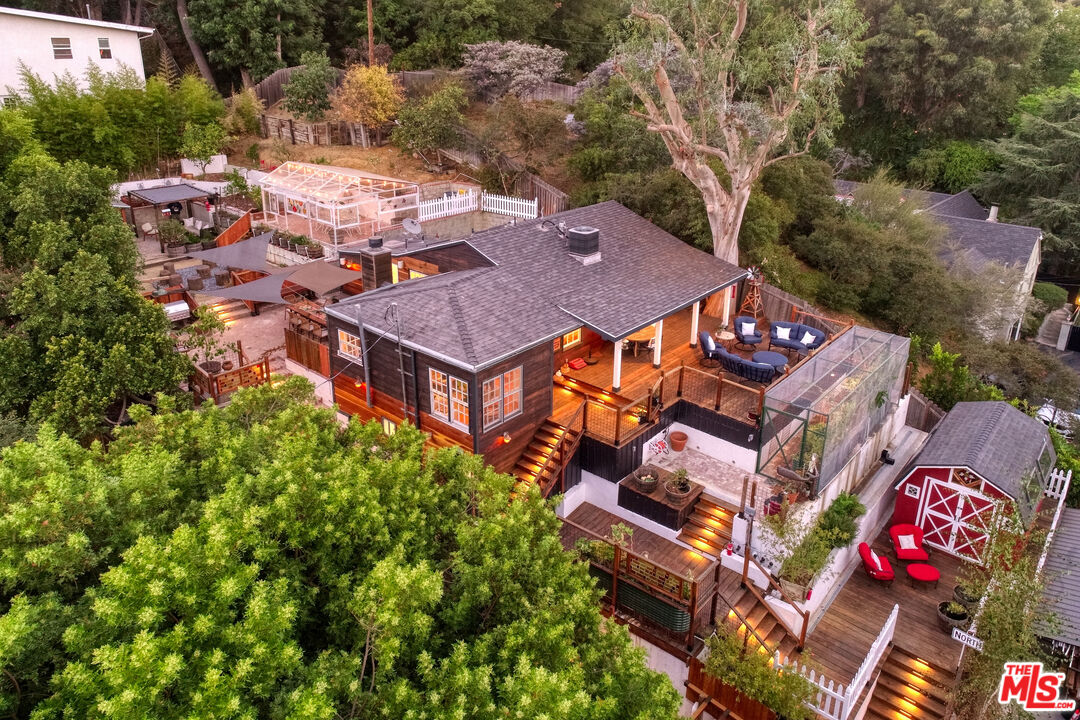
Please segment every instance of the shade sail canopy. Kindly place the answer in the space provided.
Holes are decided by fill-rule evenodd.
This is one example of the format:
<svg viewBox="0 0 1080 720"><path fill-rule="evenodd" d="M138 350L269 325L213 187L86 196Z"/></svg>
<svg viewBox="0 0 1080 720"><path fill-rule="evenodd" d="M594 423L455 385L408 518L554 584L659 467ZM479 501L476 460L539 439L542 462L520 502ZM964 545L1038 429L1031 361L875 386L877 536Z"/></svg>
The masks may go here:
<svg viewBox="0 0 1080 720"><path fill-rule="evenodd" d="M360 280L362 276L360 272L349 270L321 261L315 261L301 265L294 273L289 276L289 281L308 289L321 296L350 282Z"/></svg>
<svg viewBox="0 0 1080 720"><path fill-rule="evenodd" d="M160 205L209 197L208 192L184 183L170 185L129 191L131 196L155 205Z"/></svg>
<svg viewBox="0 0 1080 720"><path fill-rule="evenodd" d="M231 287L203 291L203 294L211 295L219 298L271 303L275 304L284 302L281 293L283 283L295 272L297 268L288 268L276 274L266 276L253 281Z"/></svg>
<svg viewBox="0 0 1080 720"><path fill-rule="evenodd" d="M251 238L229 245L212 249L187 253L188 257L194 258L215 263L220 266L259 271L269 273L276 269L266 263L267 246L274 232L267 232Z"/></svg>

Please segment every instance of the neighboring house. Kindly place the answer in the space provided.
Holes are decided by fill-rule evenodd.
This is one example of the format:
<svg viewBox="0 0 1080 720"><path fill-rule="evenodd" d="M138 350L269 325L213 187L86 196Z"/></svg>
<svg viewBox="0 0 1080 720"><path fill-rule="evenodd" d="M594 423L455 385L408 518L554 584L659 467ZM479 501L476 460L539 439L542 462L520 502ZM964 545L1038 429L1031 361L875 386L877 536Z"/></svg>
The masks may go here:
<svg viewBox="0 0 1080 720"><path fill-rule="evenodd" d="M1046 582L1043 595L1045 611L1053 618L1040 629L1040 635L1050 646L1051 653L1062 658L1066 674L1065 684L1074 698L1080 689L1080 575L1078 561L1080 554L1080 509L1064 509L1050 539L1043 570Z"/></svg>
<svg viewBox="0 0 1080 720"><path fill-rule="evenodd" d="M381 246L342 256L344 261L359 260L366 292L327 307L334 396L343 413L383 421L388 429L406 419L442 442L480 453L499 471L511 472L547 419L561 410L555 375L566 361L597 351L606 343L611 385L595 389L599 403L614 403L621 388L622 353L620 341L653 325L661 329L665 318L694 307L694 325L681 340L680 348L696 344L698 303L744 278L747 272L686 244L613 201L475 234L468 239L396 255ZM663 350L655 340L649 352L658 368ZM613 429L615 445L619 444L620 413ZM577 394L563 403L582 402ZM514 470L523 481L529 472Z"/></svg>
<svg viewBox="0 0 1080 720"><path fill-rule="evenodd" d="M0 101L12 96L21 86L20 63L47 82L68 73L84 88L86 68L95 66L106 72L115 72L123 66L132 68L139 78L145 77L140 39L154 33L153 28L134 26L0 6Z"/></svg>
<svg viewBox="0 0 1080 720"><path fill-rule="evenodd" d="M997 502L1003 499L1014 500L1018 510L1028 523L1034 516L1056 459L1048 431L1040 421L1001 401L960 402L945 416L915 460L913 466L898 484L893 523L911 523L923 528L925 542L959 557L972 559L978 557L985 542Z"/></svg>
<svg viewBox="0 0 1080 720"><path fill-rule="evenodd" d="M987 339L1018 339L1027 305L1041 260L1042 231L1037 228L998 222L996 206L987 211L967 190L954 195L914 190L906 190L904 197L918 204L946 227L946 237L939 255L948 267L956 269L960 265L979 276L985 282L993 282L1000 286L997 297L981 322L981 334ZM837 180L835 184L837 200L849 203L859 183Z"/></svg>

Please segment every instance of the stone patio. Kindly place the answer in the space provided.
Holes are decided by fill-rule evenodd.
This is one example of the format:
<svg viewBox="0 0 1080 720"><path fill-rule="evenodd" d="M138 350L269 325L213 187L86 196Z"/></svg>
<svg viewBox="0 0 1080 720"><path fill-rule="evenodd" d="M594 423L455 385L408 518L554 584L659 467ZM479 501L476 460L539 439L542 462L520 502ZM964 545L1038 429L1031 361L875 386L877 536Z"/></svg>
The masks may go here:
<svg viewBox="0 0 1080 720"><path fill-rule="evenodd" d="M771 480L746 469L729 460L720 459L689 445L682 451L653 456L648 461L662 468L673 471L683 467L687 470L691 481L703 484L706 493L736 508L741 507L743 483L744 478L749 477L751 485L755 480L759 481L755 506L760 509L764 499L773 493Z"/></svg>

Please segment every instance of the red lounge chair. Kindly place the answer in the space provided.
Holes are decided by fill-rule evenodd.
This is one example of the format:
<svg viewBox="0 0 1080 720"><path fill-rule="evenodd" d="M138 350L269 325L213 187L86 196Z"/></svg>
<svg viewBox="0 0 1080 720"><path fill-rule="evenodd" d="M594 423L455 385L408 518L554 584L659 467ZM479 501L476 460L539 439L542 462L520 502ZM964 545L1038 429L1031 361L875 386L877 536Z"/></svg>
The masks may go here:
<svg viewBox="0 0 1080 720"><path fill-rule="evenodd" d="M859 544L858 551L863 562L864 569L871 578L884 582L891 586L895 576L888 559L883 555L878 555L871 550L867 543L864 542Z"/></svg>
<svg viewBox="0 0 1080 720"><path fill-rule="evenodd" d="M895 556L899 561L924 562L929 559L929 554L923 545L923 530L917 526L912 524L898 524L891 527L889 531Z"/></svg>

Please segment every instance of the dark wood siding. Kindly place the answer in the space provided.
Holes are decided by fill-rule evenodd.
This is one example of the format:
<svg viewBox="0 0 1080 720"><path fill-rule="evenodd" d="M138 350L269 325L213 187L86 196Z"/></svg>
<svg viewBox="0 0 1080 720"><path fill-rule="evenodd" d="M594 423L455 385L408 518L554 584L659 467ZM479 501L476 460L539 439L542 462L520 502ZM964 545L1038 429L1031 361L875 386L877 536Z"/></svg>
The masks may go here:
<svg viewBox="0 0 1080 720"><path fill-rule="evenodd" d="M412 258L436 266L441 273L491 266L491 262L470 245L463 242L414 251L400 256L396 256L394 260Z"/></svg>
<svg viewBox="0 0 1080 720"><path fill-rule="evenodd" d="M518 366L522 366L522 413L502 422L478 434L478 450L497 471L506 472L512 468L532 439L537 429L552 413L553 393L551 344L544 342L479 374L476 384L477 403L474 414L477 429L482 427L481 389L483 381L501 374ZM510 433L510 443L502 443L501 438L504 433Z"/></svg>
<svg viewBox="0 0 1080 720"><path fill-rule="evenodd" d="M587 357L591 351L593 355L598 355L604 342L600 335L593 331L587 328L582 328L582 339L580 343L576 344L568 349L562 349L554 353L554 358L553 369L558 369L565 363L574 358L581 357Z"/></svg>

